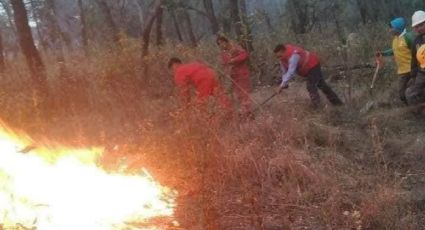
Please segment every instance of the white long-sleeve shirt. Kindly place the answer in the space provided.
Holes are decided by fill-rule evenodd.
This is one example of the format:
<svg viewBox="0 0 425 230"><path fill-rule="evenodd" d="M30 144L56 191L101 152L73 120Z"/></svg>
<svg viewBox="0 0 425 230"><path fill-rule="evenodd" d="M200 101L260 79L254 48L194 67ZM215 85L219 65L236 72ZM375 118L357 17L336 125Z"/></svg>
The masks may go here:
<svg viewBox="0 0 425 230"><path fill-rule="evenodd" d="M281 85L282 87L288 84L288 83L294 76L300 59L300 55L295 53L296 54L292 54L288 61L288 69L287 69L281 64L281 69L283 73L282 76L282 81Z"/></svg>

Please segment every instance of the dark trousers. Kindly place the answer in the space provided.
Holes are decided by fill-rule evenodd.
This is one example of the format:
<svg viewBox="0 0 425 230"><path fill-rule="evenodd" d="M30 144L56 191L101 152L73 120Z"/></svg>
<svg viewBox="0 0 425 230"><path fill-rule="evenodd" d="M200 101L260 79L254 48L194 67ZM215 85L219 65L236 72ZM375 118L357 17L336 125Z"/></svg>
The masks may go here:
<svg viewBox="0 0 425 230"><path fill-rule="evenodd" d="M401 74L399 77L399 94L400 100L406 104L408 104L406 97L406 91L409 85L409 83L414 82L414 78L412 76L410 72L409 73Z"/></svg>
<svg viewBox="0 0 425 230"><path fill-rule="evenodd" d="M313 106L316 107L320 104L320 96L318 90L319 89L323 92L332 105L340 105L344 104L342 102L336 94L325 81L322 73L320 65L315 66L317 67L312 68L306 77L307 77L307 89L309 93Z"/></svg>
<svg viewBox="0 0 425 230"><path fill-rule="evenodd" d="M414 82L406 91L406 98L409 105L414 105L425 102L425 73L419 71Z"/></svg>

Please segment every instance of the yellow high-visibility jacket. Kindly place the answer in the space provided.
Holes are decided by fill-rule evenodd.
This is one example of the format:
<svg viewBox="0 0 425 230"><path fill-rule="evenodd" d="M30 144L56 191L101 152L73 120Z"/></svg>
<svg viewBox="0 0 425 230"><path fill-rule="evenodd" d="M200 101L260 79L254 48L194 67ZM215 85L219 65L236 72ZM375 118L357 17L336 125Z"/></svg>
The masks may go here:
<svg viewBox="0 0 425 230"><path fill-rule="evenodd" d="M392 43L392 49L387 50L383 52L383 56L394 56L397 67L397 73L402 76L403 75L407 73L411 72L411 63L412 59L411 46L413 42L413 37L412 33L408 32L404 32L406 33L403 33L399 36L395 36Z"/></svg>

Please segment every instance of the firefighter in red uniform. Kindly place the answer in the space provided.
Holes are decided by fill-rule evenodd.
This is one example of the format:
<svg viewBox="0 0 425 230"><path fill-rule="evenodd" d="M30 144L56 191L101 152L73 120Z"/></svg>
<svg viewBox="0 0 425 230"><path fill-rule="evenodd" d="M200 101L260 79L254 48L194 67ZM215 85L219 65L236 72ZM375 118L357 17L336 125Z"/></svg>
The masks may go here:
<svg viewBox="0 0 425 230"><path fill-rule="evenodd" d="M217 97L221 106L225 108L231 108L230 101L221 89L216 77L216 74L213 69L204 64L197 62L187 63L183 64L181 60L177 58L171 58L167 66L172 69L174 73L174 79L175 83L180 89L180 96L184 103L188 103L191 101L190 96L190 87L192 86L196 88L197 103L203 104L206 103L211 96Z"/></svg>
<svg viewBox="0 0 425 230"><path fill-rule="evenodd" d="M221 55L222 63L225 69L226 74L230 76L232 81L233 91L235 92L239 102L245 114L249 114L251 111L251 103L249 94L251 91L250 73L248 64L249 54L247 51L240 46L232 43L225 37L219 36L216 41L222 52Z"/></svg>
<svg viewBox="0 0 425 230"><path fill-rule="evenodd" d="M318 107L320 103L320 97L318 91L319 88L326 96L332 105L342 105L343 103L336 94L325 81L321 71L321 68L318 56L314 53L307 51L302 48L289 44L284 45L279 43L274 50L276 57L280 60L282 71L283 71L282 82L279 88L279 92L286 88L288 88L289 84L288 82L292 79L295 73L306 78L307 82L307 88L314 108Z"/></svg>

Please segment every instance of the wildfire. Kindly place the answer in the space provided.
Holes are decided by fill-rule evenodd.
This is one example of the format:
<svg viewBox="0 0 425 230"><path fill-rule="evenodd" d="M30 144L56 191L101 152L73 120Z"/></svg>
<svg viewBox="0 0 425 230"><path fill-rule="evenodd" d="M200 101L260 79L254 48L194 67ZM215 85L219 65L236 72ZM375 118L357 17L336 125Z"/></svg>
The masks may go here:
<svg viewBox="0 0 425 230"><path fill-rule="evenodd" d="M172 218L174 210L174 202L175 192L161 186L144 170L138 175L126 175L107 172L96 165L96 160L101 154L101 150L95 149L80 150L43 148L25 149L31 140L23 135L16 135L4 128L0 132L0 229L75 230L101 230L142 229L163 229L159 226L154 227L147 225L151 220L161 218Z"/></svg>

